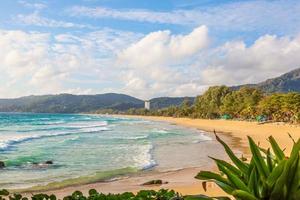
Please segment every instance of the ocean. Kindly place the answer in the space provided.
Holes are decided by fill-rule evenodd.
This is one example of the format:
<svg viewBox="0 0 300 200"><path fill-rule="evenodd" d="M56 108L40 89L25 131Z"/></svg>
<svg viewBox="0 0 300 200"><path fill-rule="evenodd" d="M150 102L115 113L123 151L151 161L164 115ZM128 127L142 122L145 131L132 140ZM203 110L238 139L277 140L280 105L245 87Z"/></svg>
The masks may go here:
<svg viewBox="0 0 300 200"><path fill-rule="evenodd" d="M73 184L79 184L111 179L118 176L149 170L167 171L186 167L205 166L213 164L207 159L207 155L219 155L221 150L213 139L203 131L181 127L170 123L149 121L147 120L110 116L75 114L56 114L0 113L0 160L5 162L6 167L0 170L0 188L13 189L66 186ZM45 163L51 161L52 165Z"/></svg>

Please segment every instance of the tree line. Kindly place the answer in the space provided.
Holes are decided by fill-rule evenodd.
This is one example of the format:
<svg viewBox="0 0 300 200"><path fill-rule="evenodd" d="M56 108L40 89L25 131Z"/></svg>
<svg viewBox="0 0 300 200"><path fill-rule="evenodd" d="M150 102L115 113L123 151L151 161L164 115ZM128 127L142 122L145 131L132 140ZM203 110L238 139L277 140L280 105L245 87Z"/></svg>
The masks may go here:
<svg viewBox="0 0 300 200"><path fill-rule="evenodd" d="M237 90L233 90L226 86L212 86L202 95L197 96L195 102L191 102L187 99L183 101L182 105L177 107L173 106L167 108L154 110L138 109L130 109L124 114L137 115L168 116L175 117L185 117L209 119L218 119L222 118L227 119L252 120L265 121L269 120L274 121L297 123L300 123L300 93L295 92L283 93L277 93L271 94L265 93L258 89L247 87L243 87Z"/></svg>

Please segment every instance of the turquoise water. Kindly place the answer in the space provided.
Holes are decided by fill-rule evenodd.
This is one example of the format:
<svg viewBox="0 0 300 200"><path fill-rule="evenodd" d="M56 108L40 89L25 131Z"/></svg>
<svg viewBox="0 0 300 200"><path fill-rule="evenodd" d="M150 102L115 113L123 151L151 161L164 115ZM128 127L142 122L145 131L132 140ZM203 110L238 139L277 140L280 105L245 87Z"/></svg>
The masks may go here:
<svg viewBox="0 0 300 200"><path fill-rule="evenodd" d="M161 154L167 151L176 152L169 148L173 145L176 150L181 145L195 145L202 141L211 141L211 139L203 133L199 134L197 130L191 130L169 124L144 120L94 115L52 114L14 114L0 113L0 160L5 162L7 167L0 171L0 188L12 188L16 189L25 188L41 185L46 185L52 182L59 182L87 176L92 177L94 176L105 177L107 176L99 176L99 173L106 173L112 175L120 173L120 169L123 173L158 167L172 168L172 167ZM53 161L53 165L46 165L45 162L50 160ZM181 167L180 161L178 165L173 167Z"/></svg>

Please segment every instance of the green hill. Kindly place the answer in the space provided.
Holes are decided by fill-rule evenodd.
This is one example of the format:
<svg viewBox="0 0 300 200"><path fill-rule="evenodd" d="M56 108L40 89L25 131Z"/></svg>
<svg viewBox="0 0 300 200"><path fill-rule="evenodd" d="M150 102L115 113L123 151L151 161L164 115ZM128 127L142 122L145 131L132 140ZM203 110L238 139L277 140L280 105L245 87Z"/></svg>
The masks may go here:
<svg viewBox="0 0 300 200"><path fill-rule="evenodd" d="M104 109L108 108L119 110L126 110L130 108L139 108L144 106L144 102L136 98L124 94L106 93L108 94L90 95L79 95L65 94L53 95L31 96L23 97L15 99L0 99L0 112L26 112L49 113L72 113L89 112L100 109Z"/></svg>
<svg viewBox="0 0 300 200"><path fill-rule="evenodd" d="M13 99L0 99L0 112L24 112L47 113L74 113L91 112L106 109L110 109L119 111L123 111L127 110L131 108L144 108L144 101L134 97L125 94L107 93L108 94L88 95L75 95L69 94L49 95L33 96L29 96ZM159 98L151 99L151 108L162 108L172 106L172 105L177 106L181 104L184 99L180 97L172 98L168 97Z"/></svg>
<svg viewBox="0 0 300 200"><path fill-rule="evenodd" d="M238 89L244 86L254 87L260 89L265 92L270 93L281 92L285 93L294 91L295 92L300 92L300 68L293 70L278 77L270 79L267 80L257 84L249 84L231 87L234 89Z"/></svg>

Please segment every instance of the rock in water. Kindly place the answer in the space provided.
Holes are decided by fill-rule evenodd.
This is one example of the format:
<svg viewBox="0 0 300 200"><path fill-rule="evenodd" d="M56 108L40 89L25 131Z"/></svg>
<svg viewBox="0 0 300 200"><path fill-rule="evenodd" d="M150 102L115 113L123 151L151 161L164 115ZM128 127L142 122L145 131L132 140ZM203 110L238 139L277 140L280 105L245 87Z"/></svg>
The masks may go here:
<svg viewBox="0 0 300 200"><path fill-rule="evenodd" d="M152 180L147 182L146 182L141 185L160 185L165 183L161 180Z"/></svg>
<svg viewBox="0 0 300 200"><path fill-rule="evenodd" d="M4 168L5 167L5 163L2 161L0 161L0 169Z"/></svg>
<svg viewBox="0 0 300 200"><path fill-rule="evenodd" d="M50 161L46 161L45 164L50 165L54 164L53 163L53 161L49 160Z"/></svg>

